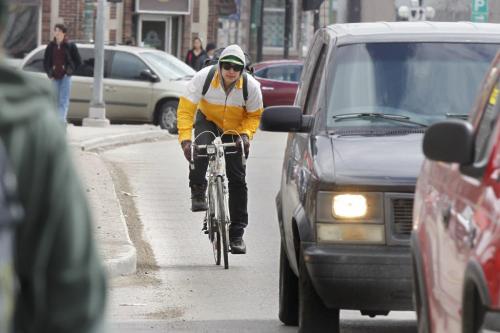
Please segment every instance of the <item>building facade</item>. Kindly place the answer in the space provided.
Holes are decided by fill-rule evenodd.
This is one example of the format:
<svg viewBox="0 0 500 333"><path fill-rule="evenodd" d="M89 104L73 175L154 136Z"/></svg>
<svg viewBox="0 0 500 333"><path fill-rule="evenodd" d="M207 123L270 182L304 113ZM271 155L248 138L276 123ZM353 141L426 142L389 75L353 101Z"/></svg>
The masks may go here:
<svg viewBox="0 0 500 333"><path fill-rule="evenodd" d="M215 43L218 48L237 42L255 61L259 53L259 45L262 44L261 60L283 58L285 51L285 24L287 17L290 23L288 57L293 58L304 58L314 34L314 22L316 17L320 26L336 23L350 22L397 21L397 8L402 5L409 5L410 0L324 0L315 16L313 10L303 11L305 0L118 0L107 0L106 5L106 13L105 42L158 48L175 55L182 59L190 48L194 37L200 37L205 47L208 42ZM4 46L12 56L21 57L38 45L47 43L52 37L54 24L63 22L68 28L69 37L73 40L91 42L94 37L97 0L10 0L9 13ZM423 0L424 5L435 7L436 13L434 20L448 21L470 20L473 0ZM500 1L489 0L489 22L500 22ZM290 15L286 15L285 4L290 3ZM258 37L262 33L261 43ZM262 11L258 10L263 3Z"/></svg>

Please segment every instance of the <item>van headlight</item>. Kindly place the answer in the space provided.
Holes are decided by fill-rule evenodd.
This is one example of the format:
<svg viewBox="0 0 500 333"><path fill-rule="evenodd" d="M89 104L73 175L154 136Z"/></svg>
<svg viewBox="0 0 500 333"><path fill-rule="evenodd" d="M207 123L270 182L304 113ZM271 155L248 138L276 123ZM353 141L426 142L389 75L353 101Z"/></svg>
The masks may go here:
<svg viewBox="0 0 500 333"><path fill-rule="evenodd" d="M357 218L365 216L367 212L367 202L366 197L360 194L337 194L339 195L334 195L333 200L332 209L332 213L334 217L345 218Z"/></svg>
<svg viewBox="0 0 500 333"><path fill-rule="evenodd" d="M356 222L383 223L383 197L382 193L374 192L369 192L357 193L353 192L349 193L327 192L320 191L317 196L316 211L316 220L319 222Z"/></svg>
<svg viewBox="0 0 500 333"><path fill-rule="evenodd" d="M317 193L316 208L316 237L318 242L335 243L374 244L385 244L385 238L384 211L383 193L377 192L331 192L321 191Z"/></svg>

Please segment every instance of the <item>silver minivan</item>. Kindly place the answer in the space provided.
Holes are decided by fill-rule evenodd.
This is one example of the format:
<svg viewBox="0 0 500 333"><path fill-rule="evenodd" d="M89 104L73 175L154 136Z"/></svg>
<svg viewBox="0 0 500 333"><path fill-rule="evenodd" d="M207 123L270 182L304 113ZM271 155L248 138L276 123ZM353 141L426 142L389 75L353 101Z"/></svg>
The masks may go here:
<svg viewBox="0 0 500 333"><path fill-rule="evenodd" d="M106 107L106 116L111 122L144 123L152 123L158 125L172 133L177 133L177 121L176 112L179 98L185 90L189 79L196 73L193 69L175 57L162 51L152 49L117 45L118 46L105 45L104 74L104 99ZM73 74L68 120L78 122L88 116L89 105L92 97L94 62L94 44L77 44L82 60L82 64ZM36 76L46 77L43 67L43 58L46 45L42 45L27 55L20 65L21 69L31 73Z"/></svg>

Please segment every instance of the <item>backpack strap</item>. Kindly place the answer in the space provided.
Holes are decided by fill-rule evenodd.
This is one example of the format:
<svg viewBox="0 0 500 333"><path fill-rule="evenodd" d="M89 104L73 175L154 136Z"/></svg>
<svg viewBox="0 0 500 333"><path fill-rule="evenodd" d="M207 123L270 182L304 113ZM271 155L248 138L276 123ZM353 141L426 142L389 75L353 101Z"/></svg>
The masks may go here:
<svg viewBox="0 0 500 333"><path fill-rule="evenodd" d="M248 80L247 73L245 70L242 75L243 75L243 95L245 103L245 107L248 99Z"/></svg>
<svg viewBox="0 0 500 333"><path fill-rule="evenodd" d="M204 83L203 89L202 92L202 97L204 97L208 90L215 74L216 68L217 70L217 65L213 65L208 74Z"/></svg>

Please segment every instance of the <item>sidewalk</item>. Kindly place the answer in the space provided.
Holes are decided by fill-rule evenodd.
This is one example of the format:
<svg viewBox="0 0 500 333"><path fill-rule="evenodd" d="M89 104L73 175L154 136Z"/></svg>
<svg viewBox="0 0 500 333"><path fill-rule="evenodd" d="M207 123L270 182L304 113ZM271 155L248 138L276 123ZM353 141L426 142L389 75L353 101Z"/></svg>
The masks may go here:
<svg viewBox="0 0 500 333"><path fill-rule="evenodd" d="M68 142L73 152L74 161L81 178L83 188L88 197L95 224L95 237L109 277L135 273L136 267L136 250L129 237L127 226L120 205L110 173L102 159L98 154L99 150L152 140L174 138L170 134L156 126L148 125L113 125L104 128L86 127L68 125L67 130Z"/></svg>

